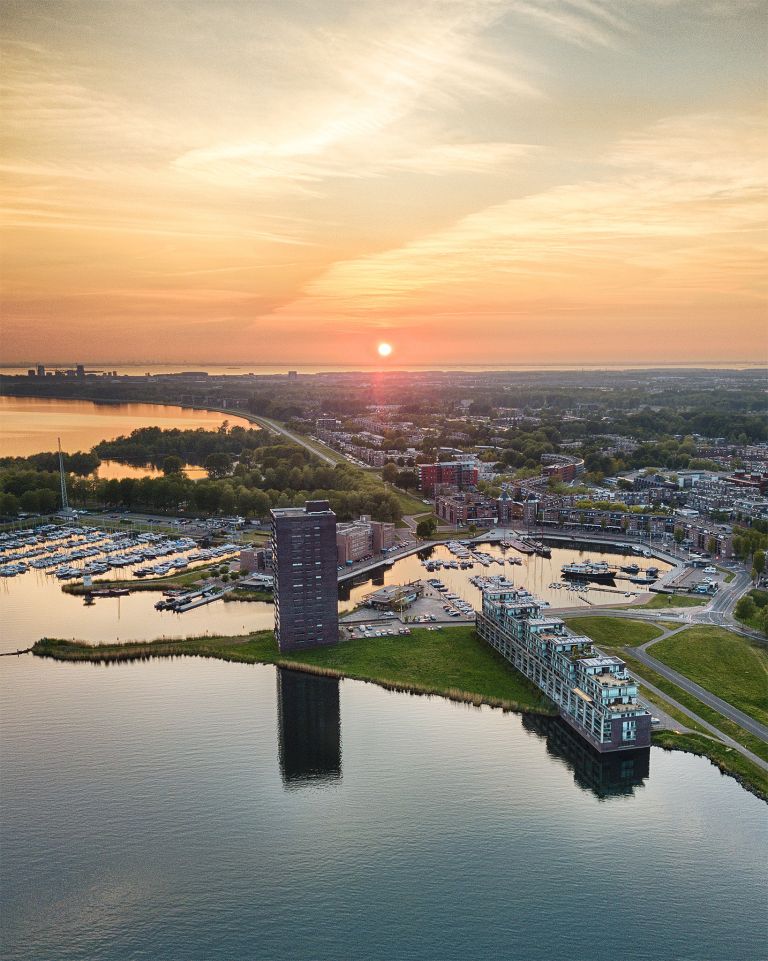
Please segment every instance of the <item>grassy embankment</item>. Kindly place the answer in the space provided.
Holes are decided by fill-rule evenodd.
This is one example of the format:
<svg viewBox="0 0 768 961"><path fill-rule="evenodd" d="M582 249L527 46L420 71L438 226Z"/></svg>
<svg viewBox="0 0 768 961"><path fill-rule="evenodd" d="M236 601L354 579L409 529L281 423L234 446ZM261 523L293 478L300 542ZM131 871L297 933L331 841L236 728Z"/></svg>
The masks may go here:
<svg viewBox="0 0 768 961"><path fill-rule="evenodd" d="M736 750L706 735L691 733L680 734L668 731L660 731L653 734L653 744L667 750L677 750L706 757L725 774L733 776L748 790L764 800L768 800L768 775Z"/></svg>
<svg viewBox="0 0 768 961"><path fill-rule="evenodd" d="M661 635L663 631L658 625L619 617L583 617L575 616L566 619L567 624L575 631L586 635L602 647L606 645L613 647L620 646L638 646Z"/></svg>
<svg viewBox="0 0 768 961"><path fill-rule="evenodd" d="M661 641L652 648L653 656L762 723L768 725L768 650L750 642L748 638L725 629L713 626L692 627Z"/></svg>
<svg viewBox="0 0 768 961"><path fill-rule="evenodd" d="M570 627L591 637L606 653L612 653L622 657L632 672L642 681L646 681L762 759L768 760L768 747L763 741L749 733L632 656L630 649L660 635L658 626L620 618L575 617L567 619ZM682 725L690 729L694 733L680 733L668 731L653 732L653 743L666 748L681 750L705 756L726 773L732 773L745 787L764 798L768 798L768 774L735 750L717 740L704 728L667 701L645 688L642 695L650 702L656 704ZM689 629L667 640L683 636Z"/></svg>
<svg viewBox="0 0 768 961"><path fill-rule="evenodd" d="M415 628L410 636L360 639L294 654L280 654L270 630L240 637L206 637L92 646L84 643L45 638L34 644L33 652L39 656L62 660L107 663L167 656L192 655L249 663L261 663L292 667L314 673L368 681L390 689L444 696L453 700L553 715L557 711L542 694L480 639L472 627L453 627L436 631Z"/></svg>

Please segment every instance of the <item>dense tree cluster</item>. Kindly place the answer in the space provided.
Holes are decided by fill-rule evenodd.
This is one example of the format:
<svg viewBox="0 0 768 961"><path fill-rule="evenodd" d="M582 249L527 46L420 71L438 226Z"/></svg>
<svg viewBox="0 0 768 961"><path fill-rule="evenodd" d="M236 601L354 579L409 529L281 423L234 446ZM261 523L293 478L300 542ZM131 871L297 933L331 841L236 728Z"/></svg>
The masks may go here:
<svg viewBox="0 0 768 961"><path fill-rule="evenodd" d="M768 636L768 591L754 590L738 600L734 611L736 618L749 626L761 631Z"/></svg>
<svg viewBox="0 0 768 961"><path fill-rule="evenodd" d="M59 455L56 451L33 454L27 457L12 457L0 458L0 468L6 468L23 470L29 468L50 472L59 470ZM63 459L65 472L83 476L93 473L101 463L99 456L93 451L87 452L80 451L73 453L63 453Z"/></svg>
<svg viewBox="0 0 768 961"><path fill-rule="evenodd" d="M154 428L132 433L129 446L117 445L124 451L138 449L136 434L142 442L151 436L153 453L150 460L177 457L164 477L108 479L70 475L67 482L72 505L83 508L124 509L174 513L240 515L251 518L265 517L271 507L298 506L308 499L328 499L340 520L349 520L365 512L380 521L399 521L401 514L398 499L384 488L379 478L347 464L325 465L302 447L274 442L273 434L236 428L211 432L160 431ZM0 469L0 513L11 516L21 511L31 512L56 510L60 505L58 473L42 470L18 458L15 466ZM207 450L205 461L210 477L196 482L176 469L181 456L164 453L180 440L178 434L193 434L199 452ZM232 457L226 450L234 447L239 450L238 463L232 469ZM166 444L163 434L170 435Z"/></svg>
<svg viewBox="0 0 768 961"><path fill-rule="evenodd" d="M184 463L203 466L211 454L227 454L231 457L239 456L242 450L270 443L270 437L257 428L247 429L240 426L228 427L226 420L218 430L212 431L201 428L193 430L172 429L164 430L158 427L148 427L135 430L129 435L101 442L94 447L93 452L101 458L136 465L152 465L162 469L166 459L171 456L180 458Z"/></svg>

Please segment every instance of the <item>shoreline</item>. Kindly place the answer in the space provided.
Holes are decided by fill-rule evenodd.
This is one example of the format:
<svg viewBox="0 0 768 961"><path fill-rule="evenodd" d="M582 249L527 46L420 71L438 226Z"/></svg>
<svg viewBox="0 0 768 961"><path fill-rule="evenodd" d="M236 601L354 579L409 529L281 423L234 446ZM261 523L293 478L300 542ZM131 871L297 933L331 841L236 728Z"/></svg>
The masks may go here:
<svg viewBox="0 0 768 961"><path fill-rule="evenodd" d="M479 640L472 629L452 627L449 636L453 649L444 652L442 659L433 657L442 632L414 631L409 638L393 638L379 657L369 658L373 642L347 641L335 646L288 655L277 650L272 630L231 637L194 637L171 640L136 641L117 644L91 645L83 642L43 637L30 648L34 656L61 661L107 665L164 657L198 656L239 663L272 665L316 675L363 681L389 690L420 695L433 695L477 706L485 705L506 711L554 716L558 711L541 692L508 667L498 655ZM460 675L469 657L473 660L474 682L465 683Z"/></svg>
<svg viewBox="0 0 768 961"><path fill-rule="evenodd" d="M420 696L437 696L478 707L484 705L507 712L557 716L559 711L521 676L513 672L495 652L483 646L472 629L452 627L449 632L422 633L427 642L427 661L436 641L447 635L457 648L438 664L430 663L424 676L425 659L386 660L391 651L378 650L374 659L354 656L368 653L373 645L364 641L348 641L330 648L315 648L301 654L283 655L277 650L272 631L229 637L203 637L93 645L47 637L37 641L29 651L35 656L60 661L106 665L167 657L204 657L237 663L270 665L313 675L361 681L392 691ZM676 750L704 757L725 776L732 777L747 791L768 803L768 777L738 753L712 738L693 732L655 731L652 737L652 745L668 751ZM475 691L460 676L468 652L480 656L482 673L475 676ZM391 646L403 650L406 640L397 638ZM413 648L412 634L406 646Z"/></svg>

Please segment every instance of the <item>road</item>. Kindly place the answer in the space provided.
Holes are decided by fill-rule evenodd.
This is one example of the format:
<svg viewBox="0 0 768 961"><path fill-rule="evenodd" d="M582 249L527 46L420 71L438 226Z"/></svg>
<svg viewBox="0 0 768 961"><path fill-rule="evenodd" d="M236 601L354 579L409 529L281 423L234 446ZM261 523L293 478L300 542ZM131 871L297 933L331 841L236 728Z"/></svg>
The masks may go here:
<svg viewBox="0 0 768 961"><path fill-rule="evenodd" d="M673 635L686 629L688 625L684 624L679 627L667 630L660 635L632 650L632 655L646 665L726 718L739 725L754 736L768 744L768 728L750 716L654 657L648 653L648 648Z"/></svg>
<svg viewBox="0 0 768 961"><path fill-rule="evenodd" d="M686 716L694 721L710 733L713 737L737 751L761 769L768 771L768 762L753 753L733 739L677 701L668 694L647 681L643 679L642 686L655 694L669 704L675 707ZM658 714L667 722L667 726L673 730L679 730L681 726L676 720L669 717L662 708L649 701L646 705L652 714Z"/></svg>
<svg viewBox="0 0 768 961"><path fill-rule="evenodd" d="M311 443L273 419L260 415L244 414L238 411L238 416L244 416L249 420L258 424L273 432L283 436L310 452L329 465L334 466L339 463L340 459L345 460L344 456L338 452L325 453L323 449L324 445L320 441ZM330 448L325 448L330 451Z"/></svg>

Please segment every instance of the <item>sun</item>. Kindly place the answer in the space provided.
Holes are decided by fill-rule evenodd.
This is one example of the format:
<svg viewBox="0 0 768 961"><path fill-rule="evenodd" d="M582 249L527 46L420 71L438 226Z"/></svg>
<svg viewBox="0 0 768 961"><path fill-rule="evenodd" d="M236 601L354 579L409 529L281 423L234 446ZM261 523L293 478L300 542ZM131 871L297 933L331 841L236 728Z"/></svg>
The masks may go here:
<svg viewBox="0 0 768 961"><path fill-rule="evenodd" d="M392 345L386 342L380 342L377 347L378 353L381 357L386 357L390 356L393 350Z"/></svg>

